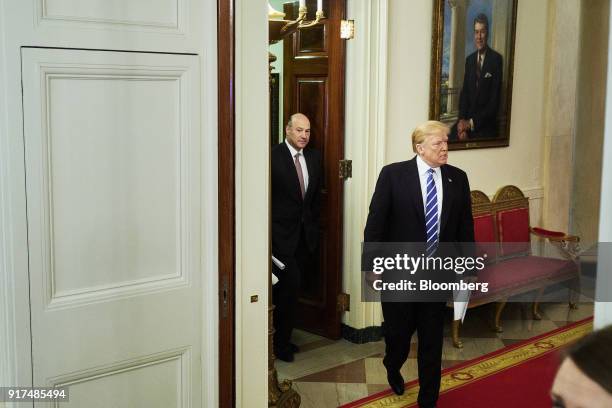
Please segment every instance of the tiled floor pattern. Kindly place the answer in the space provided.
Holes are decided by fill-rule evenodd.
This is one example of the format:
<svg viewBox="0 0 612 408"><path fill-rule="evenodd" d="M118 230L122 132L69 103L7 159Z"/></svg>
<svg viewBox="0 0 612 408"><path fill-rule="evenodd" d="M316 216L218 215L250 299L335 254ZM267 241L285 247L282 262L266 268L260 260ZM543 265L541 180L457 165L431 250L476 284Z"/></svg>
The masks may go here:
<svg viewBox="0 0 612 408"><path fill-rule="evenodd" d="M354 344L345 340L333 341L306 332L295 330L293 340L302 350L296 354L294 363L276 362L279 378L293 380L293 387L301 395L303 408L318 408L335 407L384 390L388 388L385 369L382 363L384 352L384 341L361 344ZM461 349L454 348L450 336L450 312L446 323L442 367L446 368L502 348L520 341L542 334L593 315L593 304L581 304L577 310L570 310L566 304L549 303L541 305L542 320L536 321L531 318L530 304L508 303L503 312L503 333L496 333L491 330L493 307L489 305L469 310L460 333L465 347ZM406 382L417 378L416 349L416 336L414 337L408 360L401 370Z"/></svg>

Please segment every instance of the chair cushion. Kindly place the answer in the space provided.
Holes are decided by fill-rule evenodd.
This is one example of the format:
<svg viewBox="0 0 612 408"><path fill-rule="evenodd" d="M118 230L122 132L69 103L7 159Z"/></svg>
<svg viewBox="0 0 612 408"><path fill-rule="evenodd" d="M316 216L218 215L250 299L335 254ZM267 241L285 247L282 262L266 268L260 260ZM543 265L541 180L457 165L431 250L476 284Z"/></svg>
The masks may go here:
<svg viewBox="0 0 612 408"><path fill-rule="evenodd" d="M473 218L474 222L474 231L476 246L476 256L480 257L487 253L487 262L494 262L497 258L497 245L491 244L497 242L495 231L493 214L484 214Z"/></svg>
<svg viewBox="0 0 612 408"><path fill-rule="evenodd" d="M529 212L528 208L513 209L500 211L497 214L499 240L500 244L500 256L511 256L523 254L527 255L530 251L529 218Z"/></svg>
<svg viewBox="0 0 612 408"><path fill-rule="evenodd" d="M478 292L473 294L475 298L491 296L501 292L519 293L533 289L537 287L546 286L551 283L571 278L577 275L578 269L576 264L572 261L559 259L535 256L526 256L507 259L492 265L488 265L485 269L478 273L478 282L488 282L488 293Z"/></svg>

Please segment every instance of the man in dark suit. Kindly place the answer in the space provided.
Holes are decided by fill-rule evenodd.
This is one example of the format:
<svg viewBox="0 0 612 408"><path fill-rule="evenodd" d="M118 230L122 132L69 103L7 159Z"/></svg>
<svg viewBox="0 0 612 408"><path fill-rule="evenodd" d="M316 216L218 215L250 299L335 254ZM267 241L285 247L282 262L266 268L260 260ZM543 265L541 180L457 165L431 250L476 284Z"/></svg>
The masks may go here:
<svg viewBox="0 0 612 408"><path fill-rule="evenodd" d="M285 270L275 268L274 272L280 280L273 287L274 317L274 350L276 357L284 361L293 361L294 353L298 351L298 347L290 342L291 335L295 322L295 317L301 274L309 273L317 261L315 256L318 252L321 178L321 156L318 151L307 147L310 139L310 121L305 115L298 113L292 115L286 127L286 138L284 142L273 147L271 152L272 210L272 252L285 266Z"/></svg>
<svg viewBox="0 0 612 408"><path fill-rule="evenodd" d="M447 164L449 128L441 122L429 121L416 128L412 135L412 146L416 156L410 160L387 165L381 170L371 202L364 234L364 242L424 243L428 256L433 255L441 242L474 242L474 236L469 183L464 171ZM382 301L386 350L383 362L387 371L388 382L395 393L401 395L404 391L404 382L400 370L408 356L411 338L414 332L418 332L418 370L420 386L418 401L420 407L434 407L438 398L440 383L445 302L388 302Z"/></svg>
<svg viewBox="0 0 612 408"><path fill-rule="evenodd" d="M479 14L474 21L474 42L477 50L466 58L463 84L460 95L459 108L459 120L456 128L458 139L463 140L474 138L492 138L497 136L497 119L500 97L503 71L502 56L497 52L488 46L488 37L489 27L488 18L483 14Z"/></svg>

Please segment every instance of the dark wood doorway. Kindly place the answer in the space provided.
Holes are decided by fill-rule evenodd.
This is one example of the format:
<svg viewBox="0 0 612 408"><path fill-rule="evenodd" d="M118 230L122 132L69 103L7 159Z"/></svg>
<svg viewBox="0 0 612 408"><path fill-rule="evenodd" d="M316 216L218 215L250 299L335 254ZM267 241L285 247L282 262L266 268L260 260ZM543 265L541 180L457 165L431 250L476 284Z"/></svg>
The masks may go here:
<svg viewBox="0 0 612 408"><path fill-rule="evenodd" d="M233 85L235 72L234 61L235 40L234 13L234 0L218 0L217 5L218 26L217 31L218 71L218 182L219 186L218 209L219 269L218 273L219 287L218 299L219 311L219 336L218 340L219 354L219 408L230 408L235 407L235 291L235 130L235 98Z"/></svg>
<svg viewBox="0 0 612 408"><path fill-rule="evenodd" d="M338 307L342 284L342 230L343 180L339 176L339 163L344 157L344 99L345 77L345 42L340 37L341 20L345 18L346 0L329 0L324 2L324 13L327 18L323 24L310 28L298 30L293 36L284 40L283 64L284 76L284 105L283 120L287 123L289 116L297 111L303 113L311 119L311 145L322 153L324 170L321 217L320 262L312 273L302 277L302 285L298 307L298 327L336 340L341 334L341 311ZM297 18L298 2L284 4L285 17L292 20ZM306 20L314 20L317 0L307 0L308 15Z"/></svg>

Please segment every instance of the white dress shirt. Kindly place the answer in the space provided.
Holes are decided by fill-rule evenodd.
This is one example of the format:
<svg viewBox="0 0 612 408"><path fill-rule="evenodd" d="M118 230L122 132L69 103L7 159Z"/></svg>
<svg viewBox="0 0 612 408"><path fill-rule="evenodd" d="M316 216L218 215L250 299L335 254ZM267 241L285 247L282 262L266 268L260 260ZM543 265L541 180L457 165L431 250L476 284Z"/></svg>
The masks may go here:
<svg viewBox="0 0 612 408"><path fill-rule="evenodd" d="M426 208L427 198L427 189L426 191L427 184L428 172L431 167L418 155L416 159L423 201L423 208ZM436 190L438 209L437 216L438 214L438 221L437 225L438 229L438 238L440 231L440 221L442 209L443 190L442 185L442 176L440 167L435 167L433 175Z"/></svg>
<svg viewBox="0 0 612 408"><path fill-rule="evenodd" d="M295 162L295 155L299 153L300 154L299 158L299 162L302 170L304 182L304 191L306 192L308 189L308 184L309 178L308 171L304 155L302 150L296 150L285 138L285 142L291 154L292 162Z"/></svg>
<svg viewBox="0 0 612 408"><path fill-rule="evenodd" d="M477 51L477 63L479 63L480 67L481 71L484 65L484 61L486 57L486 50L481 53L478 53Z"/></svg>

